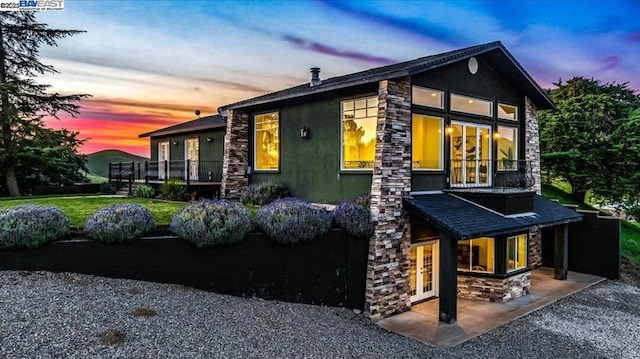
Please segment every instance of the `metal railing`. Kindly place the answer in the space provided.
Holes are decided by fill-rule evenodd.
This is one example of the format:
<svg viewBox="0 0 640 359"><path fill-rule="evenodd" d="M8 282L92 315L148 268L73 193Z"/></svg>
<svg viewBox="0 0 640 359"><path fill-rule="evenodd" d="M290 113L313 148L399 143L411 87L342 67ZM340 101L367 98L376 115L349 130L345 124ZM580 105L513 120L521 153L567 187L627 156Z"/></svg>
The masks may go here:
<svg viewBox="0 0 640 359"><path fill-rule="evenodd" d="M123 162L109 163L109 180L113 180L121 182L143 181L147 183L150 181L166 181L172 179L189 184L192 182L220 182L222 179L222 161L206 161L184 160L176 161L156 161L134 162Z"/></svg>
<svg viewBox="0 0 640 359"><path fill-rule="evenodd" d="M462 159L450 160L449 167L450 181L449 183L451 188L477 188L481 187L504 188L511 188L530 189L535 183L531 161L521 160Z"/></svg>

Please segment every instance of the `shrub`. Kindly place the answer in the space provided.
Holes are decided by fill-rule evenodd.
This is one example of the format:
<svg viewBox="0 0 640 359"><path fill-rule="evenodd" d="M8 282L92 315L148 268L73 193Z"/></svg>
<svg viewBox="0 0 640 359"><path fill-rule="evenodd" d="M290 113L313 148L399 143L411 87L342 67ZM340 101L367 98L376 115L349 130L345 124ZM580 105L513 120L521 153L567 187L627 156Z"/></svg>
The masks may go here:
<svg viewBox="0 0 640 359"><path fill-rule="evenodd" d="M106 243L121 242L132 240L150 232L155 229L156 225L155 221L150 211L146 208L140 205L134 204L115 204L97 210L87 219L84 230L89 237L95 240Z"/></svg>
<svg viewBox="0 0 640 359"><path fill-rule="evenodd" d="M265 205L270 203L277 199L286 198L291 196L291 192L285 183L268 181L261 183L248 186L246 190L241 194L240 201L246 205Z"/></svg>
<svg viewBox="0 0 640 359"><path fill-rule="evenodd" d="M192 203L184 208L172 218L171 228L177 236L193 243L199 248L208 247L225 244L231 244L240 242L252 228L251 218L248 210L242 205L236 202L231 202L224 200L204 200Z"/></svg>
<svg viewBox="0 0 640 359"><path fill-rule="evenodd" d="M185 189L177 180L173 179L169 179L169 180L161 185L159 189L160 195L163 199L167 200L178 201L183 200L185 193Z"/></svg>
<svg viewBox="0 0 640 359"><path fill-rule="evenodd" d="M270 237L283 244L294 244L313 240L325 233L331 228L332 222L332 217L330 213L323 209L314 207L303 201L293 198L287 198L285 199L279 199L269 204L262 207L257 214L257 223L262 231L263 231Z"/></svg>
<svg viewBox="0 0 640 359"><path fill-rule="evenodd" d="M335 208L335 220L337 225L351 235L351 236L363 238L370 238L374 233L374 227L371 220L369 195L365 196L361 196L353 200L344 201Z"/></svg>
<svg viewBox="0 0 640 359"><path fill-rule="evenodd" d="M135 197L147 198L151 198L153 197L155 193L154 189L150 186L146 185L141 185L135 188Z"/></svg>
<svg viewBox="0 0 640 359"><path fill-rule="evenodd" d="M70 230L70 220L62 211L55 207L49 206L39 206L31 204L26 204L0 211L0 248L36 248L52 240L57 240L62 239L68 235Z"/></svg>
<svg viewBox="0 0 640 359"><path fill-rule="evenodd" d="M100 184L99 188L99 192L102 193L108 193L110 194L115 193L115 188L113 183L108 182L104 182Z"/></svg>

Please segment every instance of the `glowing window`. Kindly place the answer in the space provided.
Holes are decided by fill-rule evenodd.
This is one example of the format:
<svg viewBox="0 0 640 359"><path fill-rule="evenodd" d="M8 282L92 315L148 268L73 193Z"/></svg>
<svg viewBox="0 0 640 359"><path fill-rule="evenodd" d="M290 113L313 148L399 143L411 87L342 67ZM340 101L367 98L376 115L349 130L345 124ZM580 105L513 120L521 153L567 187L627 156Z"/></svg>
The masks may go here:
<svg viewBox="0 0 640 359"><path fill-rule="evenodd" d="M279 166L279 157L280 153L279 140L279 117L278 112L272 112L254 116L255 129L254 133L255 137L255 161L254 165L256 170L278 170Z"/></svg>
<svg viewBox="0 0 640 359"><path fill-rule="evenodd" d="M517 107L515 106L508 105L499 103L498 106L498 118L502 119L513 120L517 120Z"/></svg>
<svg viewBox="0 0 640 359"><path fill-rule="evenodd" d="M378 110L378 99L376 95L372 97L344 101L341 103L342 127L342 169L354 170L355 169L372 169L375 155L376 135L376 129Z"/></svg>
<svg viewBox="0 0 640 359"><path fill-rule="evenodd" d="M450 106L451 110L461 112L485 116L493 116L493 102L476 98L453 94L451 94L451 104Z"/></svg>
<svg viewBox="0 0 640 359"><path fill-rule="evenodd" d="M443 96L443 92L439 90L415 86L412 86L412 103L418 105L427 106L437 108L444 108Z"/></svg>
<svg viewBox="0 0 640 359"><path fill-rule="evenodd" d="M498 170L517 170L517 164L516 160L518 159L517 152L517 144L518 134L517 128L502 126L498 126L497 146L498 152L497 154L498 160L497 166Z"/></svg>
<svg viewBox="0 0 640 359"><path fill-rule="evenodd" d="M457 247L457 269L461 271L466 271L492 273L495 273L494 265L495 259L494 261L495 249L494 238L488 237L482 237L469 240L459 241Z"/></svg>
<svg viewBox="0 0 640 359"><path fill-rule="evenodd" d="M527 266L527 235L525 234L509 237L507 239L507 253L506 268L508 272L524 268Z"/></svg>
<svg viewBox="0 0 640 359"><path fill-rule="evenodd" d="M412 119L412 165L413 169L433 170L443 170L443 132L444 122L443 118L423 115L413 114Z"/></svg>

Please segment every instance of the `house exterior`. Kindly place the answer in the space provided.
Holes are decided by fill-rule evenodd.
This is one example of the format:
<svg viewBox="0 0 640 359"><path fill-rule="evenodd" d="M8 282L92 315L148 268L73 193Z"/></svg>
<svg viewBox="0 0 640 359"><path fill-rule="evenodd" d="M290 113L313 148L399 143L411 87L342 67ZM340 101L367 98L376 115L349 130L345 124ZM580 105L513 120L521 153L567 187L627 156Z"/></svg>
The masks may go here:
<svg viewBox="0 0 640 359"><path fill-rule="evenodd" d="M224 149L224 137L226 129L226 121L222 116L212 115L199 118L172 126L141 134L139 138L150 137L150 148L151 160L144 164L145 169L139 177L153 181L164 181L172 178L183 182L196 183L220 183L222 176L222 164Z"/></svg>
<svg viewBox="0 0 640 359"><path fill-rule="evenodd" d="M270 180L287 182L295 196L315 202L334 203L366 193L371 193L371 214L375 226L368 257L365 312L375 321L410 309L411 304L436 296L440 298L440 321L449 322L457 317L457 297L502 302L527 294L530 288L530 271L541 263L541 227L553 233L555 278L566 280L568 224L582 219L580 214L540 197L540 165L537 111L555 107L548 96L499 41L324 80L319 77L319 68L312 68L309 83L220 107L219 111L227 120L221 196L235 199L248 184Z"/></svg>

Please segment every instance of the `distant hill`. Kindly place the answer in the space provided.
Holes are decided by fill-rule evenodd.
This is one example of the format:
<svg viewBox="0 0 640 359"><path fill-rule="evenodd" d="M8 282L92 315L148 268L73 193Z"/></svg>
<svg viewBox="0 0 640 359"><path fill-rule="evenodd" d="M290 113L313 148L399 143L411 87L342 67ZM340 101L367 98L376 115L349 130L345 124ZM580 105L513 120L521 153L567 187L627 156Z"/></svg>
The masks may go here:
<svg viewBox="0 0 640 359"><path fill-rule="evenodd" d="M149 159L148 158L135 155L119 150L103 150L87 155L87 168L90 174L106 177L108 176L108 163L113 162L141 162Z"/></svg>

